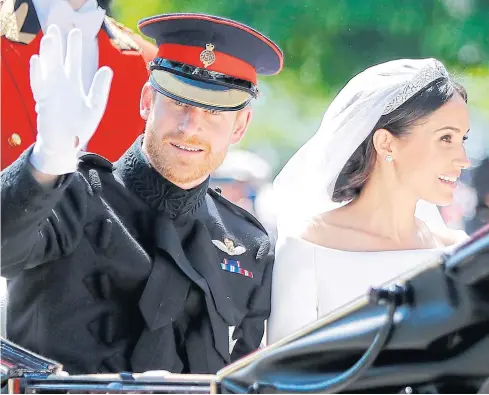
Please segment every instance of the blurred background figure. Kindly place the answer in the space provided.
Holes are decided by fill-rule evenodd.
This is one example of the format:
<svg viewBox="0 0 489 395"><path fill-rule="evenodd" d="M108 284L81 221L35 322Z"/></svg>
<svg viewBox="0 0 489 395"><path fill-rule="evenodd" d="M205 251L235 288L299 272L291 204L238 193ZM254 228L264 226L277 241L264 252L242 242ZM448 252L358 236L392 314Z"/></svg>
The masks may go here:
<svg viewBox="0 0 489 395"><path fill-rule="evenodd" d="M274 230L273 211L268 196L268 192L271 186L272 176L272 169L270 164L263 158L259 155L250 151L237 149L229 151L222 165L213 174L210 181L211 188L219 188L223 196L235 204L251 213L260 220L267 230Z"/></svg>
<svg viewBox="0 0 489 395"><path fill-rule="evenodd" d="M29 74L29 64L31 56L39 52L41 39L46 32L49 25L55 24L60 28L66 46L66 39L70 30L75 27L81 30L83 41L82 85L86 95L96 70L103 66L109 66L114 72L110 94L105 114L95 134L85 150L99 154L112 161L117 160L129 147L137 136L143 132L145 123L139 113L139 103L141 90L148 78L147 62L155 57L157 50L156 46L109 16L112 12L110 0L102 0L100 4L95 0L6 0L1 2L0 17L2 54L1 59L1 113L1 170L7 167L35 142L37 132L35 104L30 87Z"/></svg>
<svg viewBox="0 0 489 395"><path fill-rule="evenodd" d="M472 218L466 221L465 228L466 232L470 235L485 225L489 224L489 158L485 158L476 169L474 169L472 181L472 187L474 188L477 200L474 212Z"/></svg>
<svg viewBox="0 0 489 395"><path fill-rule="evenodd" d="M97 0L99 7L105 10L106 16L111 18L112 22L115 24L135 42L140 49L146 64L150 61L155 57L157 52L157 48L154 43L148 40L121 23L118 22L114 17L112 7L115 0Z"/></svg>

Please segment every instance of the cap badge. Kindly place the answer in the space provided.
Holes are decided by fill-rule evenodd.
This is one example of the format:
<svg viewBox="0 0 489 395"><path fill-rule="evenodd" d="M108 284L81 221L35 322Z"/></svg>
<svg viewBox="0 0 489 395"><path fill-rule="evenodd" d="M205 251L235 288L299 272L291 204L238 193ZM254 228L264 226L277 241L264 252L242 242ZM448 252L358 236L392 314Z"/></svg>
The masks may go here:
<svg viewBox="0 0 489 395"><path fill-rule="evenodd" d="M205 69L206 68L214 63L216 59L216 57L213 51L214 47L215 48L213 44L206 44L206 49L201 52L200 55L200 60L204 65Z"/></svg>

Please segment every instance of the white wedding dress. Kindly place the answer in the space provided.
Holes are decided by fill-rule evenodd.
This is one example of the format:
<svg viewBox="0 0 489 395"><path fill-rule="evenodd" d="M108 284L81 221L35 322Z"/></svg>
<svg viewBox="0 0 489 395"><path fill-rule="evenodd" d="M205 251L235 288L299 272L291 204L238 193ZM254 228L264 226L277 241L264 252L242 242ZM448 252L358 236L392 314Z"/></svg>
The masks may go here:
<svg viewBox="0 0 489 395"><path fill-rule="evenodd" d="M448 251L456 246L434 249L369 252L351 252L323 247L297 237L287 237L277 243L272 285L271 313L267 328L267 345L271 344L295 332L356 298L366 294L370 286L377 286L389 281L401 274L431 259L436 259L443 251ZM460 243L467 238L465 232L460 233Z"/></svg>

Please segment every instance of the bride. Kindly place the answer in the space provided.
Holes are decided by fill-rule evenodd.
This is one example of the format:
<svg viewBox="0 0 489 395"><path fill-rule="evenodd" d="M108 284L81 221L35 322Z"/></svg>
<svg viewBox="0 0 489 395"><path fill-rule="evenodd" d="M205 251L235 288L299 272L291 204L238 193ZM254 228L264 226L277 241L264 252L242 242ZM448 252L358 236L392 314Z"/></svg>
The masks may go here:
<svg viewBox="0 0 489 395"><path fill-rule="evenodd" d="M328 108L318 131L289 161L275 180L274 187L278 203L278 237L272 287L272 309L268 325L268 344L274 343L361 295L365 294L370 286L382 284L467 238L464 232L450 230L445 227L436 205L450 205L460 172L470 165L463 146L469 129L469 117L466 90L451 79L443 65L435 59L401 59L374 66L354 77L342 90Z"/></svg>

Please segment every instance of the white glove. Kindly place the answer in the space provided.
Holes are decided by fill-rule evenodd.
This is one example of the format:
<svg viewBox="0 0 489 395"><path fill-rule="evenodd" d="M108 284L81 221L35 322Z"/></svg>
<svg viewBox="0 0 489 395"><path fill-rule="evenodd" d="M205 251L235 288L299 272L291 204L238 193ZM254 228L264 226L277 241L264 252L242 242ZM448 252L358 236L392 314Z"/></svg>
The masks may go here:
<svg viewBox="0 0 489 395"><path fill-rule="evenodd" d="M67 39L66 60L63 59L63 45L60 30L57 26L51 24L41 41L39 55L32 56L30 63L30 83L36 105L38 135L30 159L31 164L39 171L46 174L57 175L72 173L76 170L78 153L88 142L96 130L103 116L106 106L113 74L112 70L107 67L99 68L94 77L87 97L84 93L81 74L82 60L82 35L79 29L71 29Z"/></svg>

